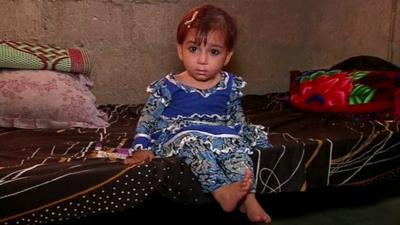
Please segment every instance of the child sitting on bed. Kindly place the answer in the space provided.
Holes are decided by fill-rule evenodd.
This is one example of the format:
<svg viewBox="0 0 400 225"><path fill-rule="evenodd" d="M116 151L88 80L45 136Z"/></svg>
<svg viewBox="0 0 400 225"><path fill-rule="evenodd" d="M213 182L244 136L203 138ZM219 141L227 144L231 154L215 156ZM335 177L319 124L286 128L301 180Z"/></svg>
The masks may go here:
<svg viewBox="0 0 400 225"><path fill-rule="evenodd" d="M147 90L150 94L137 125L137 133L133 142L134 154L125 160L125 164L133 164L152 160L155 156L162 157L177 156L189 165L193 173L197 178L205 192L210 192L225 212L234 211L238 205L240 211L246 214L250 221L257 222L271 222L270 218L256 199L252 159L248 156L253 146L270 147L264 127L246 123L240 99L245 82L240 78L221 69L228 64L232 56L237 33L236 25L230 15L220 8L210 5L202 5L191 10L185 15L179 24L177 31L177 49L178 55L184 66L185 71L178 73L172 73L151 84Z"/></svg>

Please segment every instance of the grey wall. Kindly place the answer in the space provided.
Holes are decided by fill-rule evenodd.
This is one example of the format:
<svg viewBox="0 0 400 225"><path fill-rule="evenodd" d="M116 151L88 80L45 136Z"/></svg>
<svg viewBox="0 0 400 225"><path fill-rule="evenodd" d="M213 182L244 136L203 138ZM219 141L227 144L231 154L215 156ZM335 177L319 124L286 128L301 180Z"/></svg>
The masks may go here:
<svg viewBox="0 0 400 225"><path fill-rule="evenodd" d="M146 99L145 87L151 82L170 72L180 72L181 66L175 51L175 33L176 25L186 10L196 5L208 2L222 7L236 17L239 27L240 34L234 57L227 69L245 78L249 82L245 93L254 94L288 90L289 71L296 69L302 70L328 67L348 57L359 55L374 55L400 65L400 53L395 51L400 45L399 20L398 16L400 9L398 0L249 0L219 0L209 1L187 0L0 0L0 39L4 39L53 45L63 47L82 47L88 50L92 61L93 71L92 75L95 80L94 92L99 103L140 103Z"/></svg>

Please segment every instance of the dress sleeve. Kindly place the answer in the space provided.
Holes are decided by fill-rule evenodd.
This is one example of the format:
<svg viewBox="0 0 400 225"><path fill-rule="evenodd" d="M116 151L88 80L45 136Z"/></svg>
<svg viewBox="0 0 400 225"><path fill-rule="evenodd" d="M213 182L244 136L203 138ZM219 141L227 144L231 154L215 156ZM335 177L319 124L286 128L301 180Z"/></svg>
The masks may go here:
<svg viewBox="0 0 400 225"><path fill-rule="evenodd" d="M269 141L268 134L264 126L260 125L253 124L247 121L242 107L241 100L242 95L243 97L242 89L245 87L246 83L241 77L233 77L232 90L229 104L228 109L230 113L231 120L229 125L232 125L236 127L240 127L240 134L247 143L251 149L257 148L264 149L271 148L272 146Z"/></svg>
<svg viewBox="0 0 400 225"><path fill-rule="evenodd" d="M230 116L230 120L228 125L232 126L236 126L240 124L244 124L245 122L245 117L242 106L241 101L241 97L243 96L242 89L245 87L246 83L241 77L233 76L232 85L232 90L230 95L230 99L228 103L228 112Z"/></svg>
<svg viewBox="0 0 400 225"><path fill-rule="evenodd" d="M152 140L151 136L154 132L158 130L158 124L161 118L162 113L165 108L169 103L170 99L170 94L165 84L163 79L155 82L150 85L147 89L149 96L141 112L141 115L138 121L136 129L136 134L133 141L132 146L133 149L146 149L151 150Z"/></svg>

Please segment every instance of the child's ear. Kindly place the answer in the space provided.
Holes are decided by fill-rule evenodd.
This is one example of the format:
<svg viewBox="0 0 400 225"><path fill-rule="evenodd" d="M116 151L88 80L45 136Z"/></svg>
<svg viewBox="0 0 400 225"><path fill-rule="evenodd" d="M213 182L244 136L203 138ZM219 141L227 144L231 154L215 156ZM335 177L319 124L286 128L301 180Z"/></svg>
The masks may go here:
<svg viewBox="0 0 400 225"><path fill-rule="evenodd" d="M234 52L233 51L233 50L229 52L225 60L224 65L225 66L229 63L232 56Z"/></svg>
<svg viewBox="0 0 400 225"><path fill-rule="evenodd" d="M180 60L183 60L182 52L183 48L182 50L182 45L177 43L176 45L177 49L177 52Z"/></svg>

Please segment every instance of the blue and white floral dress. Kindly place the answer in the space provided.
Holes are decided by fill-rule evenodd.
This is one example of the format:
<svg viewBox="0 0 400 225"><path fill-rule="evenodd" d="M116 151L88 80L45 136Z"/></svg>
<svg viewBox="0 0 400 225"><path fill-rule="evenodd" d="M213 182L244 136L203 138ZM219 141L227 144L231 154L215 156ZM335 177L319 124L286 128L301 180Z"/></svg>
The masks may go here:
<svg viewBox="0 0 400 225"><path fill-rule="evenodd" d="M165 157L176 155L184 160L191 168L193 173L197 177L205 192L212 192L222 186L242 180L246 168L252 170L251 149L257 146L263 148L270 147L267 135L262 126L246 123L240 100L242 94L241 90L246 84L241 78L227 72L222 72L221 80L217 85L209 89L201 90L185 85L176 80L174 74L170 74L150 85L147 90L150 94L137 125L136 134L132 145L133 149L143 149L153 151L156 156ZM251 190L255 192L255 184Z"/></svg>

